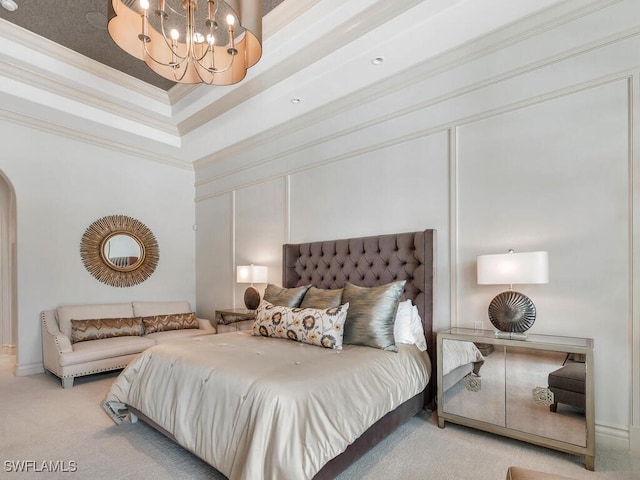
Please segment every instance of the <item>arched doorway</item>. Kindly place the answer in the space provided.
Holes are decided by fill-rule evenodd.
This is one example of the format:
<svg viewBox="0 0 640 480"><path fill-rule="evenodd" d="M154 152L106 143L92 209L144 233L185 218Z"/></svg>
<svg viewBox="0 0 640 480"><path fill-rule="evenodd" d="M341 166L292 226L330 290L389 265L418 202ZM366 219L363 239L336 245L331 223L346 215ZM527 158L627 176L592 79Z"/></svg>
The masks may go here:
<svg viewBox="0 0 640 480"><path fill-rule="evenodd" d="M16 254L16 202L15 191L11 183L5 175L0 170L0 355L12 355L14 365L17 345L17 321Z"/></svg>

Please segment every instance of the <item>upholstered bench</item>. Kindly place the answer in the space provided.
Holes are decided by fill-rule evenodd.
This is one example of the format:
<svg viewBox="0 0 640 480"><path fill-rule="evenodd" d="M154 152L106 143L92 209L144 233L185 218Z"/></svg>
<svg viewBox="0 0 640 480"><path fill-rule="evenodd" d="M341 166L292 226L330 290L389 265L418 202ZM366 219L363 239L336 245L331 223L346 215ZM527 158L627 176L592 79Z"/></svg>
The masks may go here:
<svg viewBox="0 0 640 480"><path fill-rule="evenodd" d="M513 466L510 466L507 472L506 480L574 480L570 478L563 476L535 471Z"/></svg>
<svg viewBox="0 0 640 480"><path fill-rule="evenodd" d="M579 363L569 363L562 367L552 372L548 376L548 386L554 395L554 403L550 405L550 410L554 413L557 409L557 404L562 403L583 409L585 408L585 390L586 376L585 363Z"/></svg>

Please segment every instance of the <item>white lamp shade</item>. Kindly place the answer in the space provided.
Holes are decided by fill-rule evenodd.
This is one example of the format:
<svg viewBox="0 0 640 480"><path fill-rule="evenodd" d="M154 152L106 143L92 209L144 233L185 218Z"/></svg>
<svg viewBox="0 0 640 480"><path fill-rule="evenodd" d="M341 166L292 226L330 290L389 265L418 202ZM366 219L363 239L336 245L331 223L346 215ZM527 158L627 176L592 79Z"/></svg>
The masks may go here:
<svg viewBox="0 0 640 480"><path fill-rule="evenodd" d="M477 256L477 284L497 285L502 284L506 285L519 284L541 284L548 283L548 253L543 251L531 252L484 255Z"/></svg>
<svg viewBox="0 0 640 480"><path fill-rule="evenodd" d="M268 266L248 265L246 266L237 266L237 283L268 283Z"/></svg>

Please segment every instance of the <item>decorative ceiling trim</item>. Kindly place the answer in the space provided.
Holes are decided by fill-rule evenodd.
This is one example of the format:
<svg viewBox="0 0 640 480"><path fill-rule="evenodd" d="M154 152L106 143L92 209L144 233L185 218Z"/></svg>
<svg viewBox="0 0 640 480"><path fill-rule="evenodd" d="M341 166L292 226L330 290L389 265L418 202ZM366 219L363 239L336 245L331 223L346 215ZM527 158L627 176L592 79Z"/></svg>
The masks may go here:
<svg viewBox="0 0 640 480"><path fill-rule="evenodd" d="M166 105L170 105L167 92L138 79L107 66L56 43L0 18L0 36L23 45L51 58L82 70L143 96Z"/></svg>
<svg viewBox="0 0 640 480"><path fill-rule="evenodd" d="M227 112L239 104L261 93L281 81L324 57L330 53L383 24L392 18L419 4L423 0L397 0L393 2L381 2L365 10L360 14L348 19L342 24L325 33L320 40L311 43L303 48L299 46L299 50L282 62L269 66L267 70L243 81L232 91L207 106L178 124L178 130L181 136L189 133ZM307 0L303 11L297 10L286 21L290 21L319 2L315 0ZM285 24L284 19L277 23L281 26ZM269 34L273 34L276 30L270 30Z"/></svg>
<svg viewBox="0 0 640 480"><path fill-rule="evenodd" d="M196 172L211 166L220 161L235 157L242 152L266 145L278 138L304 129L351 109L364 105L381 96L404 89L457 66L515 44L534 36L605 8L623 0L569 0L526 17L519 21L487 34L415 65L401 75L390 77L352 94L339 98L324 106L269 129L194 161L193 165ZM436 103L451 97L512 76L556 62L563 58L573 56L602 46L604 42L600 41L597 45L584 45L577 49L571 49L553 57L543 59L535 63L511 72L507 72L468 86L460 90L432 100L428 103ZM261 159L195 182L196 188L215 182L221 179L272 161L289 153L283 152L275 156ZM364 128L381 121L388 121L386 117L341 131L339 137ZM608 39L605 44L623 40L631 35L639 34L636 30L622 32ZM294 147L291 151L297 151L327 141L318 138L303 146ZM424 108L427 104L415 104L411 108L398 113L402 115Z"/></svg>
<svg viewBox="0 0 640 480"><path fill-rule="evenodd" d="M100 147L134 156L150 161L186 170L193 171L193 166L192 162L158 154L141 148L134 147L118 142L106 139L103 137L84 132L27 115L7 110L0 108L0 119L53 134L62 136L94 146Z"/></svg>

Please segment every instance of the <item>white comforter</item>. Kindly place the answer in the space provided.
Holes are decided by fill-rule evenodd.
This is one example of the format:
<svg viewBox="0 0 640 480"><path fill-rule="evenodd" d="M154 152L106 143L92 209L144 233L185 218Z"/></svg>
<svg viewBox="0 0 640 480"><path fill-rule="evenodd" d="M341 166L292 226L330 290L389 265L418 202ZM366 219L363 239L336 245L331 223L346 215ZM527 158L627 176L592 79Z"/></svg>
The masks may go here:
<svg viewBox="0 0 640 480"><path fill-rule="evenodd" d="M155 346L145 351L122 372L109 391L103 405L109 414L120 402L137 409L175 436L178 443L212 465L230 479L260 480L309 479L381 417L425 388L430 372L428 357L413 345L398 345L399 353L358 346L345 346L342 352L282 339L255 337L248 332L194 337Z"/></svg>
<svg viewBox="0 0 640 480"><path fill-rule="evenodd" d="M442 343L442 374L445 375L460 366L469 363L484 361L484 357L474 343L466 341L450 340L444 339Z"/></svg>

